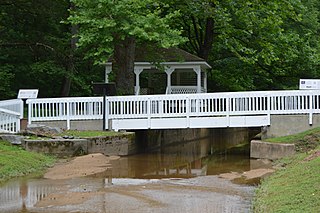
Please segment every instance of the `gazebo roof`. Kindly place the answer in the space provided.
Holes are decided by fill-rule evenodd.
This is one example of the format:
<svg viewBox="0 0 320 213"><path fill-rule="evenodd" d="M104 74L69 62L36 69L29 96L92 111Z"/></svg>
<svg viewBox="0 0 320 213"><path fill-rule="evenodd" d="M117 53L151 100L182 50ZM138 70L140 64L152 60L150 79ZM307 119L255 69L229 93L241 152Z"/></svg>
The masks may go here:
<svg viewBox="0 0 320 213"><path fill-rule="evenodd" d="M205 60L197 56L190 53L179 48L172 47L170 48L160 48L156 49L150 48L137 48L136 51L135 58L135 62L187 62L196 62L205 61Z"/></svg>
<svg viewBox="0 0 320 213"><path fill-rule="evenodd" d="M174 47L168 48L158 48L150 46L141 47L141 46L136 48L135 53L135 65L144 66L149 66L152 64L159 63L163 65L187 65L185 66L199 65L204 68L207 69L212 67L203 59L179 48ZM107 65L111 66L112 61L112 57L108 61Z"/></svg>

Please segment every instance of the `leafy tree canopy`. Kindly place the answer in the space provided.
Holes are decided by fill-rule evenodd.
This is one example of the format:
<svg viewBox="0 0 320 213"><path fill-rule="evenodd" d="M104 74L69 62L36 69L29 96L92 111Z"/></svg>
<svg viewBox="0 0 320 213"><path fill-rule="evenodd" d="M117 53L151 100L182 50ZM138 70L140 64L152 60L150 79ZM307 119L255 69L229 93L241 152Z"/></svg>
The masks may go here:
<svg viewBox="0 0 320 213"><path fill-rule="evenodd" d="M213 66L212 79L216 85L211 89L247 90L264 89L287 88L298 83L298 79L308 72L310 77L318 64L317 55L319 48L314 39L317 26L319 22L319 18L316 12L318 10L316 1L282 0L276 1L256 0L252 1L242 0L237 1L231 0L220 1L216 0L186 0L184 5L178 0L173 0L173 10L181 10L183 19L174 23L184 29L183 34L189 38L189 42L184 44L186 49L206 59Z"/></svg>
<svg viewBox="0 0 320 213"><path fill-rule="evenodd" d="M168 12L169 5L161 1L147 0L120 0L122 1L106 0L93 1L85 0L71 0L76 5L76 9L71 14L68 20L73 24L79 25L79 31L77 35L79 39L78 45L86 47L88 51L87 57L93 57L99 62L105 62L110 55L114 53L115 45L123 41L128 37L133 37L139 41L152 41L160 46L165 47L175 46L186 40L181 35L181 29L175 29L170 27L173 19L179 17L179 11L174 11Z"/></svg>

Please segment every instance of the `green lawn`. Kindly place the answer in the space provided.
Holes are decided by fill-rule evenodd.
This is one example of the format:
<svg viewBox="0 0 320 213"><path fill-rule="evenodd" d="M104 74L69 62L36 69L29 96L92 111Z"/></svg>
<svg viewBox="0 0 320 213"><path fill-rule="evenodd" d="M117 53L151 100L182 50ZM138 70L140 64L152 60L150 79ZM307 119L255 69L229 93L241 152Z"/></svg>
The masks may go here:
<svg viewBox="0 0 320 213"><path fill-rule="evenodd" d="M309 136L313 134L319 134L320 136L320 127L316 128L314 128L304 132L292 135L285 136L273 138L266 139L267 142L280 143L294 143L299 140L303 140L304 138Z"/></svg>
<svg viewBox="0 0 320 213"><path fill-rule="evenodd" d="M266 140L270 142L281 143L294 143L296 146L297 154L296 155L279 160L277 164L286 166L282 169L279 169L267 179L263 180L256 193L253 205L253 212L258 213L279 213L285 213L316 212L320 212L320 128L316 128L305 132L294 135L270 139Z"/></svg>
<svg viewBox="0 0 320 213"><path fill-rule="evenodd" d="M122 132L106 131L85 131L71 130L67 130L60 134L60 136L68 136L81 137L79 138L86 137L91 137L108 136L114 136L126 134Z"/></svg>
<svg viewBox="0 0 320 213"><path fill-rule="evenodd" d="M292 143L296 145L296 151L301 152L306 152L314 149L318 146L320 145L320 127L312 129L301 133L281 137L273 138L266 139L265 141L273 143Z"/></svg>
<svg viewBox="0 0 320 213"><path fill-rule="evenodd" d="M30 152L24 150L18 146L14 146L4 141L0 141L0 183L15 177L24 176L30 174L40 174L48 167L53 165L55 161L55 158L41 154Z"/></svg>
<svg viewBox="0 0 320 213"><path fill-rule="evenodd" d="M260 187L256 192L256 196L254 202L253 212L260 213L272 213L276 212L283 213L294 212L298 213L305 212L319 212L320 208L320 156L315 157L314 159L308 160L306 158L318 152L320 153L320 148L317 149L307 154L305 153L301 153L293 157L281 160L283 164L287 164L286 168L278 170L277 172L262 182Z"/></svg>

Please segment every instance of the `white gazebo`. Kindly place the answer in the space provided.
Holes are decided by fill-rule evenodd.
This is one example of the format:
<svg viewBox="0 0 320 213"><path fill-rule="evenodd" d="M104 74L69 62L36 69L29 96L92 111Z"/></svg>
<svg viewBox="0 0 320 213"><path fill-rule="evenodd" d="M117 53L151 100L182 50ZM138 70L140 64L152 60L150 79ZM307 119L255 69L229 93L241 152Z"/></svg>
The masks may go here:
<svg viewBox="0 0 320 213"><path fill-rule="evenodd" d="M141 50L137 48L136 52L134 65L135 81L135 95L146 94L153 94L150 88L151 85L159 84L161 82L161 78L155 83L148 78L148 86L141 87L141 81L142 73L146 71L149 76L152 74L166 74L166 87L163 93L168 94L178 94L199 93L203 93L207 92L207 69L211 68L209 64L204 59L177 48L161 49L156 50L158 54L148 54L148 50L145 48ZM108 77L112 69L112 62L108 62L106 65L105 74L105 82L108 83Z"/></svg>

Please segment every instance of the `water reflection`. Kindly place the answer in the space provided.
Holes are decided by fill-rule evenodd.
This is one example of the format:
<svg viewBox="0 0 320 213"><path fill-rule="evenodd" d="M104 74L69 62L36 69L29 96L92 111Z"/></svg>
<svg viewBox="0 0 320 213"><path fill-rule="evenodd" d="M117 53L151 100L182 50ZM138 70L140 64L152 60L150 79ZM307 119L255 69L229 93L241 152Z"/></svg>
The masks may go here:
<svg viewBox="0 0 320 213"><path fill-rule="evenodd" d="M124 157L112 162L112 176L115 186L125 182L130 183L135 182L135 184L150 183L150 180L169 178L189 178L198 176L215 175L227 172L242 172L250 169L250 159L245 155L214 155L208 156L212 148L209 141L204 140L162 148L152 153ZM86 196L82 194L78 200L72 200L67 193L89 193L92 192L97 193L102 190L107 186L107 177L95 176L97 177L79 178L58 181L54 180L39 179L19 180L9 182L0 188L0 212L26 212L38 210L40 200L45 205L59 205L60 200L69 199L71 203L79 206L85 202ZM106 207L105 200L111 194L96 194L96 202L104 203L101 207L95 206L103 212ZM145 182L137 181L129 181L133 179L146 179ZM87 208L84 204L83 210L85 213ZM119 178L123 178L119 182Z"/></svg>
<svg viewBox="0 0 320 213"><path fill-rule="evenodd" d="M1 212L15 212L22 211L34 206L38 201L44 198L49 194L53 192L58 190L61 186L58 182L56 183L50 182L43 180L33 179L35 180L27 180L23 179L21 180L11 181L4 186L0 188L0 208Z"/></svg>

